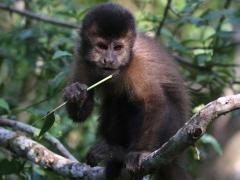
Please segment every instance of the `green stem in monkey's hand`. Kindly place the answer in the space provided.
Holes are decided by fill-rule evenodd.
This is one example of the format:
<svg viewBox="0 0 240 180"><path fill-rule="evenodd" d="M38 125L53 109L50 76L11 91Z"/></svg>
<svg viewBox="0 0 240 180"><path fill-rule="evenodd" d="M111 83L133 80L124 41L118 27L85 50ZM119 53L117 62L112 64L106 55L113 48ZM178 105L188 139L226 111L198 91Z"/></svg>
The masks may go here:
<svg viewBox="0 0 240 180"><path fill-rule="evenodd" d="M66 105L67 101L64 102L52 110L48 112L45 116L41 118L41 120L44 119L45 121L38 136L38 137L42 137L44 134L46 132L52 127L55 121L55 116L54 112L56 111L65 105ZM112 78L113 76L114 75L109 75L109 76L88 87L87 90L88 91L96 87L106 81Z"/></svg>

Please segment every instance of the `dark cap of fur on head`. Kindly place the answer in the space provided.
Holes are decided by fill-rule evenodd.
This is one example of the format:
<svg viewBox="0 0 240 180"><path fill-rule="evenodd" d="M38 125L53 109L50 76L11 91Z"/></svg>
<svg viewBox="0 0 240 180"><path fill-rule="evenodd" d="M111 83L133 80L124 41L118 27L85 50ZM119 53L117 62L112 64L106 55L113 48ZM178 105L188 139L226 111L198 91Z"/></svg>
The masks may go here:
<svg viewBox="0 0 240 180"><path fill-rule="evenodd" d="M116 38L121 36L128 32L129 30L135 33L135 24L134 19L131 13L127 10L119 5L110 3L99 5L89 11L83 20L82 25L82 31L88 31L93 25L98 28L96 30L98 34L99 35L105 37L112 38Z"/></svg>

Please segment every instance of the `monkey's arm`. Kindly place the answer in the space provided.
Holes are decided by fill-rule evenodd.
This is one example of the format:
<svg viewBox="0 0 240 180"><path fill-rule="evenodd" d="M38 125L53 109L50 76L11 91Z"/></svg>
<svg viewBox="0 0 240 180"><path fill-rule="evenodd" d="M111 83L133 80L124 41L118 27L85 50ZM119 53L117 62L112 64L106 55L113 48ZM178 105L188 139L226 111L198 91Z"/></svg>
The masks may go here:
<svg viewBox="0 0 240 180"><path fill-rule="evenodd" d="M81 84L77 82L75 83L73 83L66 87L64 91L64 98L67 102L66 107L66 109L71 119L73 119L73 121L80 122L85 120L89 115L92 111L94 102L93 101L93 92L87 92L87 87L85 84Z"/></svg>

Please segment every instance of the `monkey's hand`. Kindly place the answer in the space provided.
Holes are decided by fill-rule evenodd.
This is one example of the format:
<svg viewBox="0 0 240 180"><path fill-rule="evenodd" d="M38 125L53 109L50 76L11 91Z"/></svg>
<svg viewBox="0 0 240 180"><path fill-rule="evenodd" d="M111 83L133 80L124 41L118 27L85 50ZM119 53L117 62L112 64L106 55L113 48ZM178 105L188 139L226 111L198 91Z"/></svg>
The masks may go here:
<svg viewBox="0 0 240 180"><path fill-rule="evenodd" d="M79 104L81 106L83 104L87 97L87 86L85 84L81 84L78 82L76 82L69 85L70 86L65 87L64 92L64 100L70 103Z"/></svg>
<svg viewBox="0 0 240 180"><path fill-rule="evenodd" d="M126 169L131 172L137 172L141 170L141 163L145 157L149 155L152 152L140 151L134 151L136 152L132 151L134 152L129 152L126 157L125 164L126 162Z"/></svg>

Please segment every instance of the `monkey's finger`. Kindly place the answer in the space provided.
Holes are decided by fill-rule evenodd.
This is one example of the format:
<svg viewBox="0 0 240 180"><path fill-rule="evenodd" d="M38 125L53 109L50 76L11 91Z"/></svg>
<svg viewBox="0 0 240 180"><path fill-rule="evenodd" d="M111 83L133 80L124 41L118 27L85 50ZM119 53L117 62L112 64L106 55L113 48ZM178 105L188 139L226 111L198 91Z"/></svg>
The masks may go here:
<svg viewBox="0 0 240 180"><path fill-rule="evenodd" d="M78 83L77 85L76 83L76 88L80 91L87 91L87 85Z"/></svg>

